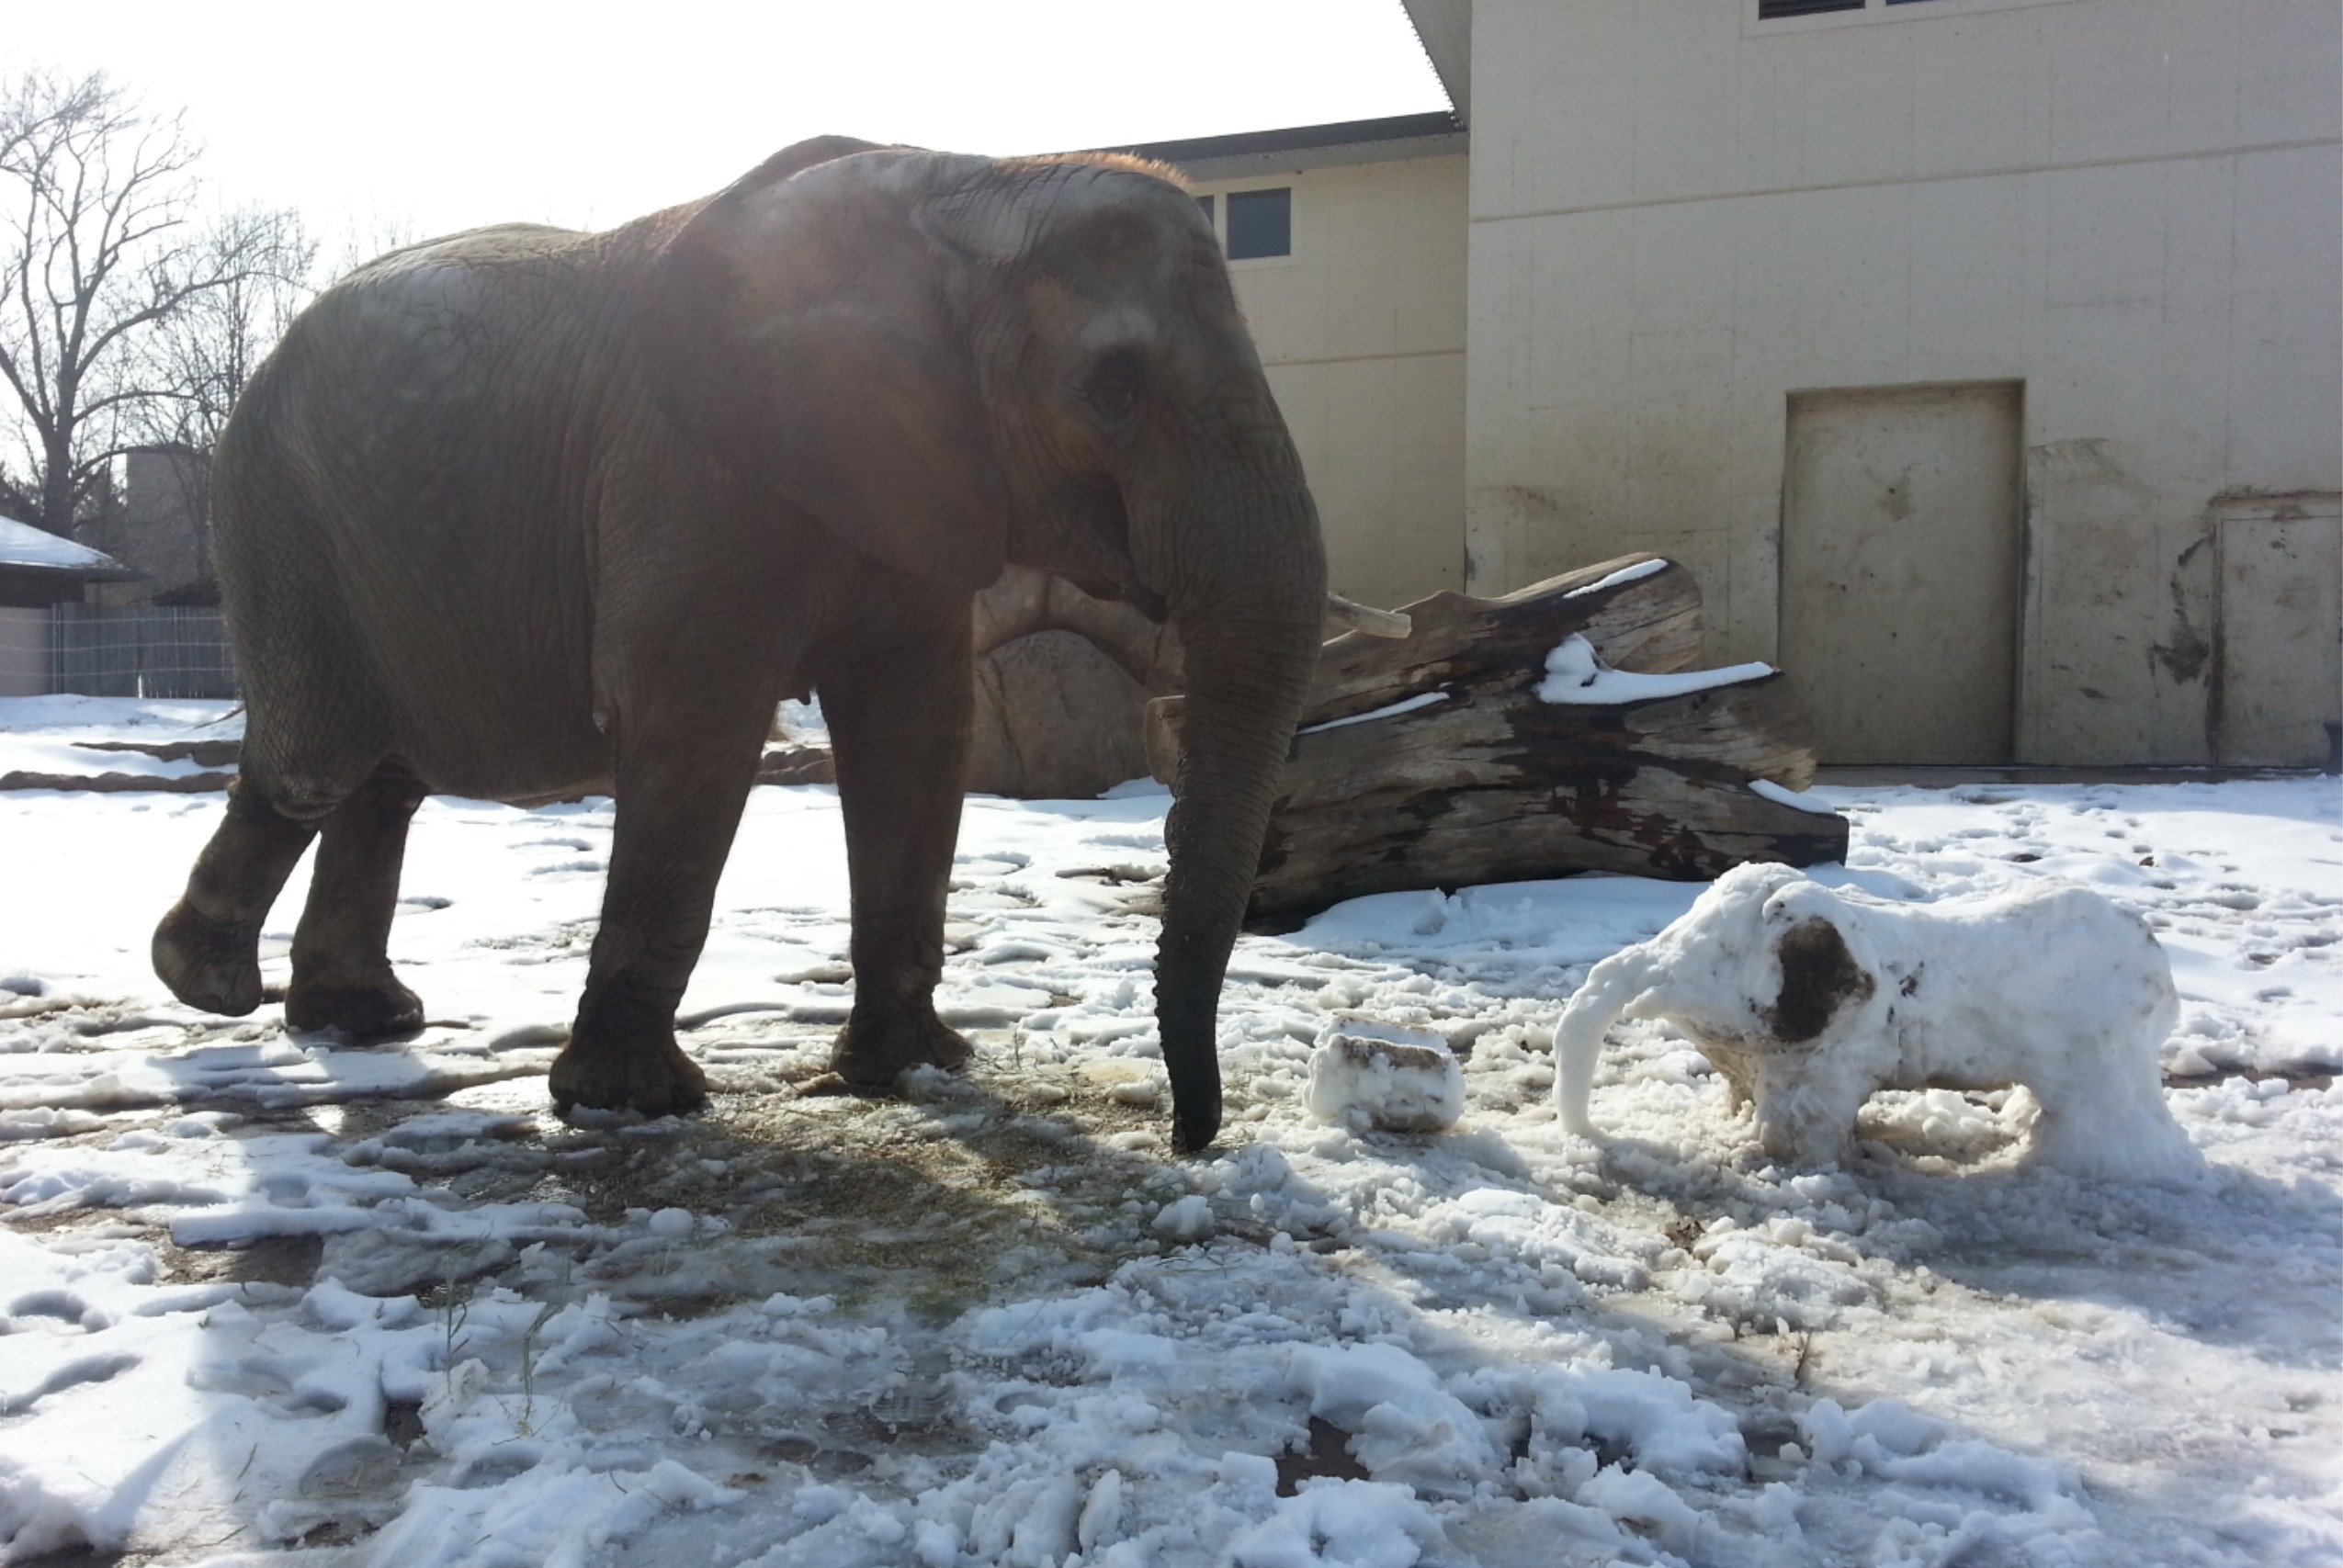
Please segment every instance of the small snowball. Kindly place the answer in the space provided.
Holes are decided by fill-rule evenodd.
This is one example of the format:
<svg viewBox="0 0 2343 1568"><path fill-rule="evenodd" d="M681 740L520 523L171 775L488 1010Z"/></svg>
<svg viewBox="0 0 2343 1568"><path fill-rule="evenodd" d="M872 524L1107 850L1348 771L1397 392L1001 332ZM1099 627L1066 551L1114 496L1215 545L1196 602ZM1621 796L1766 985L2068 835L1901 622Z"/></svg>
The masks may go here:
<svg viewBox="0 0 2343 1568"><path fill-rule="evenodd" d="M1194 1242L1209 1235L1213 1229L1213 1218L1207 1199L1200 1194L1191 1194L1163 1206L1154 1217L1150 1224L1156 1233L1177 1242Z"/></svg>
<svg viewBox="0 0 2343 1568"><path fill-rule="evenodd" d="M1329 1025L1311 1058L1306 1104L1312 1114L1325 1122L1398 1132L1424 1133L1443 1131L1454 1124L1464 1110L1466 1092L1462 1069L1443 1038L1436 1034L1366 1021L1350 1020Z"/></svg>
<svg viewBox="0 0 2343 1568"><path fill-rule="evenodd" d="M662 1237L678 1238L689 1236L695 1228L695 1218L689 1211L675 1206L658 1210L650 1216L646 1224L652 1234Z"/></svg>

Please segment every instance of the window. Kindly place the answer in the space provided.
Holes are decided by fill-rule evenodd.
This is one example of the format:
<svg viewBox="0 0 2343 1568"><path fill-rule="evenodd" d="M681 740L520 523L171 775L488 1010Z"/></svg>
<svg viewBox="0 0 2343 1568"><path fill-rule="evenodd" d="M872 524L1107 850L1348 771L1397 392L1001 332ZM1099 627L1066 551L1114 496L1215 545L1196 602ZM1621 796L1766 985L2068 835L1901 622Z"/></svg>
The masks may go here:
<svg viewBox="0 0 2343 1568"><path fill-rule="evenodd" d="M1231 261L1290 257L1293 254L1291 187L1196 195L1194 198Z"/></svg>
<svg viewBox="0 0 2343 1568"><path fill-rule="evenodd" d="M2063 0L1741 0L1741 24L1744 32L1758 28L1773 34L1773 24L1812 24L1827 28L1846 21L1903 21L1904 17L1957 17L1964 12L2002 12L2024 5L2059 5Z"/></svg>
<svg viewBox="0 0 2343 1568"><path fill-rule="evenodd" d="M1284 187L1227 194L1226 254L1231 261L1292 254L1291 189Z"/></svg>
<svg viewBox="0 0 2343 1568"><path fill-rule="evenodd" d="M1754 0L1754 20L1760 23L1853 13L1847 20L1882 20L1888 9L1919 3L1945 10L1987 8L1998 8L2005 6L2041 3L2041 0Z"/></svg>

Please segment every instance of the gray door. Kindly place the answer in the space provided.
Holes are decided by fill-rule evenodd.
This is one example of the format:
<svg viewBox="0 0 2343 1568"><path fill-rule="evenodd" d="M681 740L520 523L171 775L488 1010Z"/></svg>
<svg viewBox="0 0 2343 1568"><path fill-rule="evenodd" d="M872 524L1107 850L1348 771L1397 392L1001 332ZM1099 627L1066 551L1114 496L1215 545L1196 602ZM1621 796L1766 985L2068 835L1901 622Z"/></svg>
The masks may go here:
<svg viewBox="0 0 2343 1568"><path fill-rule="evenodd" d="M2220 571L2220 674L2215 715L2216 761L2225 764L2331 767L2343 747L2343 650L2338 650L2337 628L2343 613L2343 511L2330 494L2231 501L2216 504Z"/></svg>
<svg viewBox="0 0 2343 1568"><path fill-rule="evenodd" d="M2014 383L1800 393L1790 398L1782 548L1780 663L1814 716L1819 760L1843 763L1996 763L2011 760L2020 571L2020 388Z"/></svg>

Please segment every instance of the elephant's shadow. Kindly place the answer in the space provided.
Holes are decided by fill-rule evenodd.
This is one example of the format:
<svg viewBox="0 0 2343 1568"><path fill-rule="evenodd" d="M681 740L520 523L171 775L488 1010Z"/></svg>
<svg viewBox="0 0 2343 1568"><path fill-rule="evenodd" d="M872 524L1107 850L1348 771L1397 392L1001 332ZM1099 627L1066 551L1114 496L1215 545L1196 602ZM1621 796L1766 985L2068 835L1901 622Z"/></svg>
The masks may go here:
<svg viewBox="0 0 2343 1568"><path fill-rule="evenodd" d="M2182 1188L2083 1179L2028 1163L1946 1168L1871 1123L1860 1132L1843 1165L1820 1168L1823 1174L1848 1173L1905 1224L1832 1229L1836 1242L1905 1268L1917 1266L1989 1298L2084 1302L2132 1313L2206 1346L2242 1348L2278 1365L2332 1366L2343 1360L2343 1329L2321 1305L2343 1296L2343 1251L2303 1251L2294 1238L2343 1232L2343 1200L2307 1183L2289 1183L2213 1162L2204 1181ZM1783 1182L1813 1170L1775 1165L1749 1140L1727 1158L1686 1165L1679 1145L1607 1133L1594 1171L1606 1183L1663 1198L1680 1213L1670 1233L1689 1242L1722 1218L1748 1225L1751 1213L1783 1213ZM2224 1262L2252 1251L2287 1257L2284 1279L2267 1272L2256 1292L2241 1296ZM1736 1143L1753 1136L1746 1121L1724 1136ZM2326 1322L2328 1330L2305 1341L2303 1326ZM2110 1268L2110 1256L2130 1258L2134 1267Z"/></svg>
<svg viewBox="0 0 2343 1568"><path fill-rule="evenodd" d="M1065 1067L1022 1063L988 1050L969 1072L913 1069L887 1090L855 1088L815 1062L813 1052L751 1088L719 1067L708 1110L696 1117L568 1130L546 1118L549 1145L574 1151L565 1194L595 1219L617 1219L631 1210L681 1207L722 1217L733 1229L765 1242L746 1270L702 1271L687 1256L613 1284L675 1312L696 1297L707 1309L770 1292L905 1298L922 1317L948 1316L1007 1286L1096 1284L1132 1257L1161 1253L1172 1244L1149 1228L1152 1212L1191 1190L1187 1175L1172 1161L1160 1105L1131 1103Z"/></svg>

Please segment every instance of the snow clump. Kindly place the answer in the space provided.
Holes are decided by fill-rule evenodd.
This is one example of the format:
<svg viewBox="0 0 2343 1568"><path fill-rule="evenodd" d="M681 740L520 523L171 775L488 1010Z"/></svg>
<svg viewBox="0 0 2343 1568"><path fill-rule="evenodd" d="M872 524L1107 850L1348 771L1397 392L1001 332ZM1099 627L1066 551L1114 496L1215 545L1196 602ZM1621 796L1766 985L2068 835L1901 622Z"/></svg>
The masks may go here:
<svg viewBox="0 0 2343 1568"><path fill-rule="evenodd" d="M1311 1114L1325 1122L1392 1132L1428 1133L1445 1131L1463 1114L1466 1089L1462 1069L1444 1041L1436 1034L1377 1021L1353 1019L1328 1024L1311 1057L1306 1103Z"/></svg>

